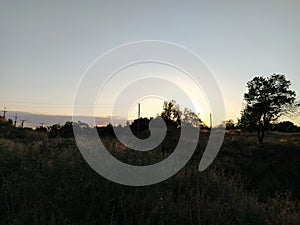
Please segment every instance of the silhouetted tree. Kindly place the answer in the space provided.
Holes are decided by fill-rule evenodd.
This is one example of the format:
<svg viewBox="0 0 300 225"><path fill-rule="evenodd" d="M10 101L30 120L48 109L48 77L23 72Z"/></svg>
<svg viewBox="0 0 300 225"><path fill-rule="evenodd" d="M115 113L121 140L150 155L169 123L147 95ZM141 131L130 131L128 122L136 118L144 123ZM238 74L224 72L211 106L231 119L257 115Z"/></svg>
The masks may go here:
<svg viewBox="0 0 300 225"><path fill-rule="evenodd" d="M47 133L48 131L49 130L45 127L41 126L37 127L36 127L35 131L40 132L42 132Z"/></svg>
<svg viewBox="0 0 300 225"><path fill-rule="evenodd" d="M48 128L49 130L49 136L50 138L54 138L58 136L59 134L59 130L61 127L61 125L59 124L55 124L53 125Z"/></svg>
<svg viewBox="0 0 300 225"><path fill-rule="evenodd" d="M182 123L186 125L188 124L194 126L194 127L198 127L202 124L203 124L199 116L200 115L198 115L190 109L186 108L185 107L183 114Z"/></svg>
<svg viewBox="0 0 300 225"><path fill-rule="evenodd" d="M13 120L12 119L8 119L8 123L11 125L13 125Z"/></svg>
<svg viewBox="0 0 300 225"><path fill-rule="evenodd" d="M140 119L136 119L131 123L130 127L132 131L135 135L137 135L139 131L141 133L146 130L149 130L149 125L150 119L146 118L138 118Z"/></svg>
<svg viewBox="0 0 300 225"><path fill-rule="evenodd" d="M181 119L182 113L179 106L174 99L169 102L168 101L164 101L163 110L161 114L161 118L166 122L167 126L174 126L179 127L181 123Z"/></svg>
<svg viewBox="0 0 300 225"><path fill-rule="evenodd" d="M273 130L283 132L295 132L297 131L297 127L293 122L289 121L282 121L284 122L280 122L273 125Z"/></svg>
<svg viewBox="0 0 300 225"><path fill-rule="evenodd" d="M170 102L166 101L165 101L163 106L163 110L160 116L166 123L168 127L174 127L174 126L178 128L183 125L190 125L196 127L206 127L204 123L200 120L199 114L197 114L190 109L189 108L185 108L182 113L181 109L180 111L180 106L177 104L175 100L171 100Z"/></svg>
<svg viewBox="0 0 300 225"><path fill-rule="evenodd" d="M233 130L237 128L233 120L232 119L228 119L230 120L227 120L223 122L226 128L226 130Z"/></svg>
<svg viewBox="0 0 300 225"><path fill-rule="evenodd" d="M81 129L89 129L90 127L88 124L80 121L76 122L75 123L74 121L73 126L76 126L80 128Z"/></svg>
<svg viewBox="0 0 300 225"><path fill-rule="evenodd" d="M106 136L112 137L116 137L115 135L113 126L110 123L106 126L97 127L97 131L99 135L103 137Z"/></svg>
<svg viewBox="0 0 300 225"><path fill-rule="evenodd" d="M253 132L251 131L256 131L258 127L257 124L257 118L256 118L251 114L253 114L246 106L245 108L242 112L241 118L238 119L238 127L243 131L248 131Z"/></svg>
<svg viewBox="0 0 300 225"><path fill-rule="evenodd" d="M59 136L63 138L70 138L74 137L73 128L73 122L69 121L67 121L61 128L60 126L59 132Z"/></svg>
<svg viewBox="0 0 300 225"><path fill-rule="evenodd" d="M287 80L284 75L274 74L270 76L265 78L260 76L254 77L251 81L247 82L248 92L244 94L244 99L246 103L245 108L242 112L241 118L239 122L244 127L251 126L257 130L257 134L259 143L263 143L265 131L270 125L271 121L275 121L284 113L293 112L300 105L295 101L296 93L289 89L291 82Z"/></svg>

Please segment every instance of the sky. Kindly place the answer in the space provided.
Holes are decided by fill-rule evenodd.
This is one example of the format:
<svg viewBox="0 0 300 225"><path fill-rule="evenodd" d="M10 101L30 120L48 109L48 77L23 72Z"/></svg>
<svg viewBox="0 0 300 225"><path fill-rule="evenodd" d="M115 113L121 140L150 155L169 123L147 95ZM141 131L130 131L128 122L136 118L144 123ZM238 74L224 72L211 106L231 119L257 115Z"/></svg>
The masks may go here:
<svg viewBox="0 0 300 225"><path fill-rule="evenodd" d="M199 55L213 73L223 95L227 119L238 119L243 103L243 94L246 90L246 82L258 75L268 76L274 73L284 74L292 83L291 87L300 97L300 1L296 0L276 1L239 1L235 0L185 1L60 1L26 1L0 0L0 108L7 107L8 112L21 111L37 114L58 115L71 115L77 86L85 70L97 58L109 50L125 43L144 40L161 40L182 45ZM156 116L160 109L163 98L150 101L146 99L142 103L142 116ZM164 73L171 81L177 72L158 67L147 70L153 74ZM206 103L201 102L197 110L206 121L209 114ZM108 117L113 103L108 103L99 111L97 116ZM132 118L136 111L136 106L132 102L131 112L125 112ZM289 119L300 125L300 117L295 116ZM125 82L129 73L130 69L122 76ZM174 93L174 100L181 98ZM179 105L186 106L178 99ZM122 87L122 77L118 83Z"/></svg>

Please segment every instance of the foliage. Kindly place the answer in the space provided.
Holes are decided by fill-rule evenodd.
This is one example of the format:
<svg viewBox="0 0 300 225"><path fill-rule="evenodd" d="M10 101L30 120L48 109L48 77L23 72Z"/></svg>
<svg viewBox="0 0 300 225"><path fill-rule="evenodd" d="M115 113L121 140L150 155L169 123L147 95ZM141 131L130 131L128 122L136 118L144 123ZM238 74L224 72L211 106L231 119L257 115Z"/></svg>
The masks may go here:
<svg viewBox="0 0 300 225"><path fill-rule="evenodd" d="M47 127L41 126L37 126L39 127L36 127L35 131L45 133L49 132L48 131Z"/></svg>
<svg viewBox="0 0 300 225"><path fill-rule="evenodd" d="M226 130L233 130L238 128L238 127L234 122L232 119L228 119L230 120L227 120L223 122L226 128Z"/></svg>
<svg viewBox="0 0 300 225"><path fill-rule="evenodd" d="M199 115L198 115L190 109L186 108L185 107L183 114L182 123L185 125L191 125L195 127L198 127L203 124L203 123L200 118Z"/></svg>
<svg viewBox="0 0 300 225"><path fill-rule="evenodd" d="M208 135L202 134L195 154L190 162L181 171L171 178L158 184L146 187L129 187L113 183L96 174L85 162L76 146L75 140L71 138L51 138L38 132L15 128L19 132L24 133L17 138L2 135L5 130L10 128L1 129L0 151L0 224L75 224L146 224L270 224L300 224L300 212L299 207L300 191L299 155L300 139L298 134L276 135L267 137L265 145L256 145L254 135L226 135L224 144L214 164L205 171L200 174L197 169L200 158L208 140ZM154 161L160 161L162 157L168 157L162 151L155 152L151 151L146 155L137 155L118 144L115 138L107 136L102 139L116 158L135 164L143 159L145 164L150 164ZM170 143L174 143L174 135L170 135L165 147L172 148Z"/></svg>
<svg viewBox="0 0 300 225"><path fill-rule="evenodd" d="M296 126L293 122L289 121L284 121L274 124L272 130L276 131L285 132L295 132L300 131L299 127Z"/></svg>
<svg viewBox="0 0 300 225"><path fill-rule="evenodd" d="M136 119L129 125L131 129L132 133L142 138L143 135L141 135L142 133L145 134L146 132L146 136L144 138L149 136L149 124L151 119L145 118L138 118L140 119Z"/></svg>
<svg viewBox="0 0 300 225"><path fill-rule="evenodd" d="M59 133L60 128L61 130L61 125L59 124L55 124L49 127L49 137L52 138L58 137Z"/></svg>
<svg viewBox="0 0 300 225"><path fill-rule="evenodd" d="M244 99L246 103L245 108L242 113L239 123L243 128L257 129L259 142L262 143L264 138L264 133L266 129L270 126L271 121L275 121L283 114L295 111L299 105L296 101L296 93L289 89L291 82L286 79L284 75L274 74L270 76L265 78L260 76L254 77L251 81L247 82L247 87L248 91L244 95Z"/></svg>
<svg viewBox="0 0 300 225"><path fill-rule="evenodd" d="M175 100L170 100L172 101L165 101L163 106L163 110L161 114L161 118L166 121L167 126L172 126L179 127L183 125L190 125L195 127L199 127L203 126L204 127L205 125L201 120L198 113L198 115L190 109L188 108L184 108L183 113L180 109L180 106L177 104Z"/></svg>
<svg viewBox="0 0 300 225"><path fill-rule="evenodd" d="M70 138L74 137L73 129L75 128L76 129L85 130L90 128L88 125L88 124L81 122L80 121L76 122L67 121L64 125L56 124L53 125L46 128L44 127L39 127L35 129L36 131L41 132L48 132L50 138L54 138L58 137L65 138Z"/></svg>
<svg viewBox="0 0 300 225"><path fill-rule="evenodd" d="M175 100L170 100L172 101L164 101L163 110L161 114L161 118L165 121L168 126L174 126L179 127L181 124L182 111L180 110L180 106L177 104Z"/></svg>

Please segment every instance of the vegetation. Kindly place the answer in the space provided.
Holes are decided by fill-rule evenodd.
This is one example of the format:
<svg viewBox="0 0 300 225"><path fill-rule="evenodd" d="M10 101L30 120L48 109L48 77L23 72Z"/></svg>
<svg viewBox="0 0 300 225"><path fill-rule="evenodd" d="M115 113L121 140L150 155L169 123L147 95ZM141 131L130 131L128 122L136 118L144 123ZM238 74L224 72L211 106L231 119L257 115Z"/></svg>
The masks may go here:
<svg viewBox="0 0 300 225"><path fill-rule="evenodd" d="M146 187L129 187L113 183L103 178L93 171L82 158L73 138L51 137L49 129L47 133L35 130L16 128L10 124L2 121L0 127L0 224L135 224L273 224L300 224L299 200L300 196L300 138L299 134L281 134L273 133L267 137L263 145L256 144L255 135L248 133L237 134L232 131L227 131L225 141L220 153L213 165L204 172L199 173L197 168L208 138L208 133L201 133L196 152L186 167L170 179L158 184ZM170 155L160 148L145 155L131 151L118 143L117 139L106 133L113 127L109 125L107 129L100 129L100 134L103 141L117 159L134 164L156 162ZM164 148L171 148L174 141L175 135L170 135Z"/></svg>
<svg viewBox="0 0 300 225"><path fill-rule="evenodd" d="M300 127L296 126L293 122L289 121L283 121L278 123L272 124L272 128L271 129L275 131L286 132L300 132Z"/></svg>
<svg viewBox="0 0 300 225"><path fill-rule="evenodd" d="M164 101L163 110L160 116L166 123L168 127L169 126L180 127L181 125L185 125L189 124L196 127L198 126L202 127L205 126L198 115L190 109L186 108L185 107L183 111L181 111L180 106L176 103L175 99L170 101Z"/></svg>
<svg viewBox="0 0 300 225"><path fill-rule="evenodd" d="M209 138L210 129L201 121L200 117L189 109L182 110L174 100L164 103L163 111L159 116L167 123L167 134L161 144L156 148L147 152L133 151L120 143L115 134L113 129L125 129L121 125L114 127L110 124L104 127L92 128L81 122L75 123L68 121L63 125L57 124L47 127L40 126L35 129L15 127L12 120L0 119L0 224L51 224L70 224L74 225L89 224L129 225L142 224L184 224L267 224L271 225L300 224L300 132L300 128L289 121L274 123L283 113L293 111L298 105L295 100L296 93L289 90L290 82L282 75L275 74L267 78L257 77L247 83L248 91L244 96L246 104L237 125L232 119L223 122L226 127L226 133L224 143L213 165L203 172L198 172L198 165ZM73 128L88 132L96 128L103 143L112 155L123 162L134 165L148 165L156 163L168 157L177 145L182 126L187 126L200 128L199 139L194 155L187 165L174 176L158 184L144 187L130 187L117 184L105 179L92 170L84 160L77 148L74 137ZM127 123L134 135L142 139L150 137L149 124L153 118L139 118L131 123ZM259 145L256 141L255 130L257 130Z"/></svg>
<svg viewBox="0 0 300 225"><path fill-rule="evenodd" d="M240 121L241 126L251 130L255 129L257 130L258 138L259 143L262 143L265 135L265 131L270 125L271 121L276 121L283 113L287 113L292 112L299 106L299 103L296 103L296 93L289 89L291 82L287 80L284 75L274 74L269 77L264 78L260 76L254 78L247 83L248 92L244 94L244 99L246 103L245 109L243 110L242 115Z"/></svg>

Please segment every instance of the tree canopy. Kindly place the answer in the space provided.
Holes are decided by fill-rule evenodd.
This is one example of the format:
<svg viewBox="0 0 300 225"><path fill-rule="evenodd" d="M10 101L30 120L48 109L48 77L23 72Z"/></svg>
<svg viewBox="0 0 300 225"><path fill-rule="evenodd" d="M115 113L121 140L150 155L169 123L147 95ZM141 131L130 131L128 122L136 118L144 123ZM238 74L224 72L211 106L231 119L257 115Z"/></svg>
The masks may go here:
<svg viewBox="0 0 300 225"><path fill-rule="evenodd" d="M180 106L177 104L175 100L170 100L172 101L165 101L163 106L163 110L161 114L161 118L165 120L165 121L168 126L172 125L178 127L182 126L183 125L190 125L196 127L200 127L198 126L204 125L199 116L199 114L197 114L190 109L188 108L184 108L183 113L180 109Z"/></svg>
<svg viewBox="0 0 300 225"><path fill-rule="evenodd" d="M181 124L181 121L182 113L179 106L174 99L170 101L164 101L163 110L161 114L161 118L166 122L168 126L173 125L177 126L178 128Z"/></svg>
<svg viewBox="0 0 300 225"><path fill-rule="evenodd" d="M292 82L286 79L285 75L278 74L274 74L268 77L256 76L251 81L247 82L247 87L248 91L244 95L245 107L242 113L239 123L242 127L246 127L257 130L259 143L263 142L265 130L270 126L270 122L278 119L283 114L295 112L295 111L299 105L296 101L296 93L292 90L289 89Z"/></svg>

